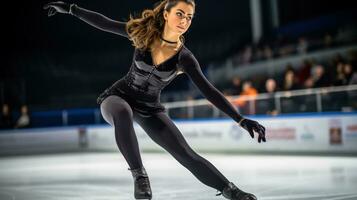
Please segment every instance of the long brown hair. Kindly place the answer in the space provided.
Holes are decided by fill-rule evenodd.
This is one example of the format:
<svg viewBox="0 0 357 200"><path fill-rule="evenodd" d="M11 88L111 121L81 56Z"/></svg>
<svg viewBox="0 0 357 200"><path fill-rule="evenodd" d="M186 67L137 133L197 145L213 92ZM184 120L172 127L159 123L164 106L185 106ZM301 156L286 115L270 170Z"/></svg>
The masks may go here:
<svg viewBox="0 0 357 200"><path fill-rule="evenodd" d="M139 49L143 50L147 50L154 41L160 38L160 36L164 28L165 22L163 15L164 10L169 11L180 2L184 2L189 4L195 7L195 3L194 0L163 0L160 2L156 3L153 9L146 9L141 13L141 17L135 19L130 13L130 18L126 26L126 30L128 34L133 46ZM185 38L181 35L179 40L183 43Z"/></svg>

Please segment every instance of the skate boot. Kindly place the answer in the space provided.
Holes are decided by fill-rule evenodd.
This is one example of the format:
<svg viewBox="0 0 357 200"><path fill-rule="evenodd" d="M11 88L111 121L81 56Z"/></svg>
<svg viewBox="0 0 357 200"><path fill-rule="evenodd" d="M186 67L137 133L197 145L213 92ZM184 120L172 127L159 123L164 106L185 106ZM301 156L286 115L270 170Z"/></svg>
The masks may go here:
<svg viewBox="0 0 357 200"><path fill-rule="evenodd" d="M220 194L216 194L216 196L222 195L222 193L224 197L230 200L257 200L256 196L252 194L248 193L245 192L241 190L236 186L235 187L234 183L230 182L223 190Z"/></svg>
<svg viewBox="0 0 357 200"><path fill-rule="evenodd" d="M129 168L127 169L131 171L134 181L134 195L136 199L148 199L150 200L152 197L152 193L148 176L144 167L140 167L142 168L132 169Z"/></svg>

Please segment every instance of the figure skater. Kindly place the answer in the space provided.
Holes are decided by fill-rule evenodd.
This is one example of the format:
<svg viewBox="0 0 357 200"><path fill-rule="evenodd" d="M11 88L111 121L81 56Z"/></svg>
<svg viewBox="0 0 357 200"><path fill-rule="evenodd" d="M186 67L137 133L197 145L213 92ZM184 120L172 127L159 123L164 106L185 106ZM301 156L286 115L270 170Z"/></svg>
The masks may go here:
<svg viewBox="0 0 357 200"><path fill-rule="evenodd" d="M202 72L199 64L192 52L185 46L183 34L188 30L194 17L195 7L195 0L162 0L155 5L153 9L147 9L142 12L140 17L134 18L130 14L128 22L117 21L110 19L99 13L82 8L75 4L70 4L58 1L46 4L43 9L48 9L48 16L52 16L58 13L70 14L101 30L123 36L130 40L135 48L132 63L128 73L105 90L97 99L103 117L114 129L117 146L130 167L134 181L134 195L136 199L152 199L152 193L148 175L143 165L140 154L136 135L133 126L135 120L145 131L151 139L171 154L175 159L192 173L199 180L206 185L216 189L219 194L230 200L253 200L257 199L255 195L243 191L221 174L216 167L195 152L188 144L180 131L166 113L166 109L160 102L160 93L175 77L182 73L186 74L210 102L229 116L250 134L253 139L255 131L258 136L258 142L266 142L265 135L265 128L258 122L242 117L222 94L206 78Z"/></svg>

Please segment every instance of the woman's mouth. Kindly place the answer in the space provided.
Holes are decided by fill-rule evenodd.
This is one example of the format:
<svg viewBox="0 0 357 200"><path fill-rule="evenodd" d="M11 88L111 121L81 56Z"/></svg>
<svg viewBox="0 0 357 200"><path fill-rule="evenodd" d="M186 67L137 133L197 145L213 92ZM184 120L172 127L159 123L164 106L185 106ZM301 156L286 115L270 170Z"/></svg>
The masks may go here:
<svg viewBox="0 0 357 200"><path fill-rule="evenodd" d="M183 30L185 29L183 27L177 26L179 28Z"/></svg>

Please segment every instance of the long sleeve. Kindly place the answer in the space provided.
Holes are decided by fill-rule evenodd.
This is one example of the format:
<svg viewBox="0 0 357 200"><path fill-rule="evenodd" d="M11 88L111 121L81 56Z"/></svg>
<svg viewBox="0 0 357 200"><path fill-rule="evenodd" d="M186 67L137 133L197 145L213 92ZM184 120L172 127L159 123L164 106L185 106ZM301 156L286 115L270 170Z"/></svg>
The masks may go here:
<svg viewBox="0 0 357 200"><path fill-rule="evenodd" d="M129 37L126 31L126 22L122 22L113 20L99 13L82 8L76 5L72 9L72 11L73 15L77 17L83 21L101 30L119 35L129 38Z"/></svg>
<svg viewBox="0 0 357 200"><path fill-rule="evenodd" d="M223 94L210 83L206 78L202 72L201 68L198 62L192 53L186 53L186 55L182 57L181 61L180 61L184 72L198 88L204 96L218 108L229 116L234 120L238 123L242 117L236 110L230 102L225 98Z"/></svg>

